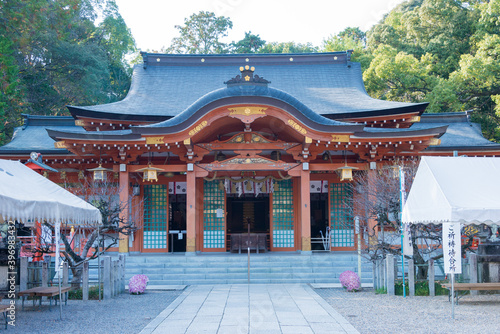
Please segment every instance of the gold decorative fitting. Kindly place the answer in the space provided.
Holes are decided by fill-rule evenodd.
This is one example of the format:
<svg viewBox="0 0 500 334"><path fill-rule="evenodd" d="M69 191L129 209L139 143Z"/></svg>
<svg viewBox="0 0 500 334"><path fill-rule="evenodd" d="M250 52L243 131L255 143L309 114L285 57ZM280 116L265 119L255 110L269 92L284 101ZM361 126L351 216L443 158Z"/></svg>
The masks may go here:
<svg viewBox="0 0 500 334"><path fill-rule="evenodd" d="M253 115L267 115L264 111L268 108L258 107L247 106L245 107L235 107L229 108L227 109L231 111L229 115L231 116L238 115L248 116Z"/></svg>
<svg viewBox="0 0 500 334"><path fill-rule="evenodd" d="M193 136L194 135L203 129L208 123L207 121L204 121L202 122L190 131L189 132L189 136Z"/></svg>
<svg viewBox="0 0 500 334"><path fill-rule="evenodd" d="M255 71L255 67L251 67L250 69L251 71Z"/></svg>
<svg viewBox="0 0 500 334"><path fill-rule="evenodd" d="M57 148L66 148L65 141L56 141L58 142L54 142L54 147Z"/></svg>
<svg viewBox="0 0 500 334"><path fill-rule="evenodd" d="M190 145L191 144L191 140L192 139L188 138L183 141L184 145Z"/></svg>
<svg viewBox="0 0 500 334"><path fill-rule="evenodd" d="M146 144L150 145L151 144L164 144L164 137L162 136L159 136L155 137L146 137Z"/></svg>
<svg viewBox="0 0 500 334"><path fill-rule="evenodd" d="M81 169L78 173L78 179L81 180L85 178L84 175L84 171L82 170Z"/></svg>
<svg viewBox="0 0 500 334"><path fill-rule="evenodd" d="M431 138L429 141L429 145L434 146L440 145L441 144L441 140L437 138Z"/></svg>
<svg viewBox="0 0 500 334"><path fill-rule="evenodd" d="M245 70L244 69L244 67L242 66L238 69L241 71Z"/></svg>
<svg viewBox="0 0 500 334"><path fill-rule="evenodd" d="M307 144L310 143L308 144L312 143L312 139L308 137L305 137L305 143Z"/></svg>
<svg viewBox="0 0 500 334"><path fill-rule="evenodd" d="M67 178L66 171L61 171L60 177L63 181L64 180Z"/></svg>
<svg viewBox="0 0 500 334"><path fill-rule="evenodd" d="M337 142L349 142L350 140L350 135L332 135L332 140L330 141Z"/></svg>
<svg viewBox="0 0 500 334"><path fill-rule="evenodd" d="M48 178L48 173L49 172L45 171L44 170L43 175L45 178Z"/></svg>
<svg viewBox="0 0 500 334"><path fill-rule="evenodd" d="M294 121L290 119L289 118L288 123L289 125L297 131L303 135L307 134L307 130L305 129Z"/></svg>
<svg viewBox="0 0 500 334"><path fill-rule="evenodd" d="M245 67L245 70L249 70L250 68L247 64Z"/></svg>
<svg viewBox="0 0 500 334"><path fill-rule="evenodd" d="M205 62L205 59L203 58L202 57L201 62Z"/></svg>
<svg viewBox="0 0 500 334"><path fill-rule="evenodd" d="M414 123L419 122L420 122L421 118L420 116L412 116L409 120L409 121Z"/></svg>
<svg viewBox="0 0 500 334"><path fill-rule="evenodd" d="M84 126L85 124L86 123L82 120L78 119L76 120L75 121L75 126Z"/></svg>
<svg viewBox="0 0 500 334"><path fill-rule="evenodd" d="M245 81L250 81L250 75L249 77L248 75L244 77Z"/></svg>

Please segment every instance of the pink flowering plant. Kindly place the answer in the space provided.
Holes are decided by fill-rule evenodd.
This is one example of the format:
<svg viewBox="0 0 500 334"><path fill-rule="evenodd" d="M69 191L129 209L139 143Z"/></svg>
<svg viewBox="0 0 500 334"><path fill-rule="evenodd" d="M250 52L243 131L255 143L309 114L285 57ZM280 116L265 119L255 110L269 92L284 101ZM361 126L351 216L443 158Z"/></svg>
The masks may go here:
<svg viewBox="0 0 500 334"><path fill-rule="evenodd" d="M340 282L344 288L346 288L349 292L353 291L357 291L360 290L361 286L360 279L358 275L352 271L344 271L340 276L339 278Z"/></svg>
<svg viewBox="0 0 500 334"><path fill-rule="evenodd" d="M145 292L147 284L149 280L149 278L145 275L141 274L137 274L130 278L129 283L129 292L132 294L141 294Z"/></svg>

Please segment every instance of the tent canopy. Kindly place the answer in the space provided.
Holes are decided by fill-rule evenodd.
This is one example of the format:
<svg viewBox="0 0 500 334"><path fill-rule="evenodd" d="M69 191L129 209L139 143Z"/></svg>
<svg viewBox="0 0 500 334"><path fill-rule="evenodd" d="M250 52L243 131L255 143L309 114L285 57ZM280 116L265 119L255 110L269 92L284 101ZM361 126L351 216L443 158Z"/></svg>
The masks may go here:
<svg viewBox="0 0 500 334"><path fill-rule="evenodd" d="M458 222L468 224L500 224L500 158L476 157L422 157L417 172L402 213L402 222L407 223L421 223L426 224L448 222Z"/></svg>
<svg viewBox="0 0 500 334"><path fill-rule="evenodd" d="M19 162L4 160L0 160L0 215L4 220L11 219L15 219L25 222L37 220L46 220L54 222L71 222L71 224L80 225L101 224L101 215L99 210L85 201L27 167Z"/></svg>

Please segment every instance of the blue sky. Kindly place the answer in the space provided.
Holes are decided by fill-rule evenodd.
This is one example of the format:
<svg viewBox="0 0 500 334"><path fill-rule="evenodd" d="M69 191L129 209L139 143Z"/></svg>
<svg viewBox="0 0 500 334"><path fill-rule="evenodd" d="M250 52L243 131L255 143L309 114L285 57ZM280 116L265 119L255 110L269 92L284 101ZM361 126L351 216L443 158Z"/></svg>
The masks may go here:
<svg viewBox="0 0 500 334"><path fill-rule="evenodd" d="M178 0L174 1L162 0L116 0L121 14L130 28L138 46L142 50L158 51L163 47L168 46L173 38L177 36L177 31L174 26L183 24L185 18L202 10L215 12L219 16L230 17L233 23L233 27L225 41L228 42L242 40L245 31L250 31L268 42L276 41L281 42L293 41L299 43L311 42L314 46L319 46L324 39L343 30L347 27L359 27L365 31L378 22L387 13L403 0L246 0Z"/></svg>

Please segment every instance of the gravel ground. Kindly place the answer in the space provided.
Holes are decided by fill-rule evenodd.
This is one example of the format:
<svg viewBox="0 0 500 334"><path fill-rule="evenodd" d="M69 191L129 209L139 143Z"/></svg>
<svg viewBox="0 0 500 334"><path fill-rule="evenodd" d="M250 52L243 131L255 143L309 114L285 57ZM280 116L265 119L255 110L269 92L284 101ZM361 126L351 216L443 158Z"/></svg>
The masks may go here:
<svg viewBox="0 0 500 334"><path fill-rule="evenodd" d="M16 300L16 312L15 327L9 325L7 332L0 323L0 330L8 333L40 333L67 333L76 334L80 333L91 334L97 333L116 334L138 333L153 319L183 292L181 291L154 291L148 290L142 295L132 295L125 293L106 301L90 301L85 303L78 300L68 300L68 304L63 306L62 310L63 320L59 320L59 305L49 310L48 302L43 303L40 310L37 305L34 309L32 301L25 301L25 310L21 312L21 300ZM8 304L9 300L4 299L1 303Z"/></svg>
<svg viewBox="0 0 500 334"><path fill-rule="evenodd" d="M455 319L451 319L451 306L447 296L425 297L407 297L383 295L376 295L371 288L355 293L349 293L342 289L315 289L315 291L348 320L359 332L372 334L381 333L385 334L392 333L456 333L479 334L500 333L500 325L498 318L500 311L500 295L463 296L460 300L460 304L455 307ZM153 319L181 294L181 291L148 291L144 294L138 296L125 293L108 301L90 301L86 303L70 299L67 306L63 306L63 321L59 320L59 307L53 307L50 312L46 301L41 309L32 307L32 301L25 301L25 311L21 311L21 301L17 301L15 327L9 326L8 333L83 333L87 334L94 333L118 334L138 333ZM4 299L1 304L8 304L9 301Z"/></svg>
<svg viewBox="0 0 500 334"><path fill-rule="evenodd" d="M368 289L355 293L349 293L342 289L316 289L315 291L340 313L361 333L406 333L466 333L470 334L477 333L485 334L492 333L500 333L500 323L498 319L500 312L500 294L493 295L463 296L459 301L459 306L455 305L455 319L452 319L452 310L447 296L438 296L432 297L424 296L406 297L385 295L376 295L372 289Z"/></svg>

